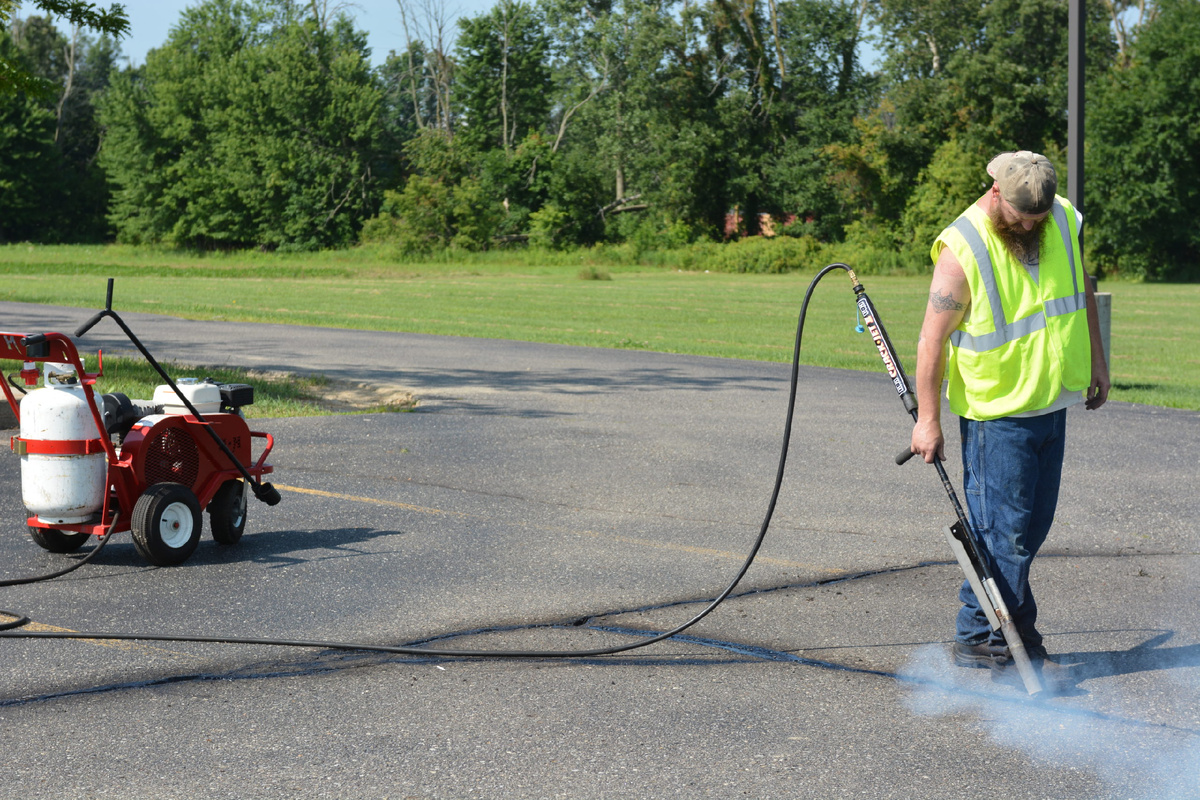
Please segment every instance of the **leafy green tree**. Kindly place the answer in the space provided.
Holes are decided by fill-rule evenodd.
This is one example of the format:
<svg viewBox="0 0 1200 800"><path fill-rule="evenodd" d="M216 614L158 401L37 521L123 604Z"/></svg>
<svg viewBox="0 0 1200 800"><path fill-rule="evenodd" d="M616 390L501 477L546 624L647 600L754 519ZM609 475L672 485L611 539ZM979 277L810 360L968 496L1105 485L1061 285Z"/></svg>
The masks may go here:
<svg viewBox="0 0 1200 800"><path fill-rule="evenodd" d="M873 122L865 118L859 129L868 136L859 147L837 147L853 180L847 185L878 194L852 202L870 223L890 230L895 243L923 256L929 232L947 224L958 210L978 197L985 182L982 168L990 156L1005 149L1031 149L1052 156L1066 152L1067 4L1056 0L997 0L983 4L954 0L875 0L874 9L885 53L883 99ZM1099 0L1086 3L1089 77L1094 83L1109 67L1116 52L1107 11Z"/></svg>
<svg viewBox="0 0 1200 800"><path fill-rule="evenodd" d="M55 121L52 111L29 97L7 98L0 106L0 186L0 241L41 240L47 210L44 200L49 196L61 194L61 157L52 142Z"/></svg>
<svg viewBox="0 0 1200 800"><path fill-rule="evenodd" d="M609 90L612 67L608 31L613 2L607 0L539 0L539 10L545 20L551 43L550 61L554 99L552 123L555 132L552 150L557 153L577 120L580 112Z"/></svg>
<svg viewBox="0 0 1200 800"><path fill-rule="evenodd" d="M913 254L922 264L927 257L929 248L940 232L968 206L979 198L989 186L986 165L995 152L974 147L955 136L940 145L921 174L922 178L910 195L901 220L901 228L905 233Z"/></svg>
<svg viewBox="0 0 1200 800"><path fill-rule="evenodd" d="M684 6L653 17L653 23L637 21L650 35L639 37L625 92L629 129L638 147L627 147L630 178L637 192L626 191L630 202L623 207L646 206L634 219L624 216L618 218L617 234L632 226L642 241L648 228L658 231L660 245L668 247L673 240L720 233L729 206L728 187L732 157L721 128L721 80L710 41L695 34L704 24L709 8ZM655 70L638 69L642 59L658 64ZM651 50L660 50L662 56L651 56Z"/></svg>
<svg viewBox="0 0 1200 800"><path fill-rule="evenodd" d="M546 179L546 202L538 211L549 209L554 213L544 215L537 220L545 243L556 247L594 244L603 240L606 232L606 219L600 212L611 200L611 171L608 166L594 158L582 147L565 147L556 154Z"/></svg>
<svg viewBox="0 0 1200 800"><path fill-rule="evenodd" d="M401 190L385 192L381 213L365 223L362 237L364 241L396 243L404 253L427 253L449 248L472 250L488 249L497 226L501 210L499 200L484 191L474 168L476 157L472 149L441 129L425 128L404 145L405 155L413 170Z"/></svg>
<svg viewBox="0 0 1200 800"><path fill-rule="evenodd" d="M0 94L0 239L46 242L100 240L106 236L105 206L108 198L107 183L95 162L101 139L93 102L107 84L107 78L117 54L115 42L106 38L95 40L76 31L69 40L47 18L35 16L13 23L11 31L0 31L0 55L41 84L60 87L55 97L30 93Z"/></svg>
<svg viewBox="0 0 1200 800"><path fill-rule="evenodd" d="M777 218L795 215L811 222L809 231L825 239L838 239L849 212L833 189L838 165L826 148L854 133L853 118L865 101L871 83L859 66L856 55L861 23L854 4L837 0L786 0L763 7L755 0L714 0L708 24L713 63L720 66L717 75L726 87L719 105L719 123L730 159L728 205L740 207L747 234L757 233L758 212L768 212Z"/></svg>
<svg viewBox="0 0 1200 800"><path fill-rule="evenodd" d="M626 198L642 193L639 162L655 144L646 134L653 112L651 97L654 80L661 75L661 64L670 34L669 3L655 4L639 0L617 0L611 3L592 3L587 0L554 0L545 5L547 19L558 40L554 64L560 99L558 105L559 121L554 150L564 147L585 147L609 175L609 196L619 209ZM564 208L570 214L580 210Z"/></svg>
<svg viewBox="0 0 1200 800"><path fill-rule="evenodd" d="M854 56L861 23L850 0L710 0L700 3L635 1L541 0L550 35L554 89L551 130L555 131L549 177L543 201L555 207L554 219L569 220L557 241L587 243L601 237L621 239L635 231L643 241L649 228L672 232L663 241L702 234L719 235L728 210L740 206L752 229L759 210L781 215L796 214L819 222L812 230L835 239L848 216L831 184L839 164L825 152L839 136L855 134L852 121L869 85ZM558 173L570 170L574 177L568 181Z"/></svg>
<svg viewBox="0 0 1200 800"><path fill-rule="evenodd" d="M501 236L518 236L526 232L530 212L545 203L545 180L554 157L545 134L550 125L551 73L548 59L549 39L539 12L525 3L501 0L490 11L458 22L460 32L455 47L455 74L453 92L456 110L455 136L459 143L476 151L480 192L498 199L503 211L496 232Z"/></svg>
<svg viewBox="0 0 1200 800"><path fill-rule="evenodd" d="M558 0L545 6L555 34L556 130L557 174L551 177L550 201L565 215L564 243L592 243L603 237L620 238L642 224L628 215L653 217L647 224L665 229L682 219L699 228L715 228L724 212L725 153L714 128L719 87L714 86L702 40L692 30L699 20L696 6L628 0L597 5L579 0Z"/></svg>
<svg viewBox="0 0 1200 800"><path fill-rule="evenodd" d="M149 54L144 67L120 73L102 104L102 119L109 133L101 159L117 188L110 216L121 241L160 242L196 248L321 248L348 244L379 203L374 168L380 158L382 93L369 68L365 38L343 17L326 27L317 19L299 17L291 6L225 0L211 0L186 10L165 45Z"/></svg>
<svg viewBox="0 0 1200 800"><path fill-rule="evenodd" d="M461 122L456 133L478 149L501 149L507 154L530 132L540 133L548 126L550 105L550 68L548 62L549 42L540 17L532 7L516 0L499 0L490 12L459 20L460 31L456 44L456 71L454 93Z"/></svg>
<svg viewBox="0 0 1200 800"><path fill-rule="evenodd" d="M852 120L871 97L874 81L862 71L857 54L860 45L862 21L857 12L857 4L824 0L789 0L778 5L780 47L781 78L781 141L775 145L764 179L777 214L796 216L806 221L809 232L823 241L840 240L844 226L852 220L851 208L841 202L836 189L837 163L828 149L836 143L854 141L856 131Z"/></svg>
<svg viewBox="0 0 1200 800"><path fill-rule="evenodd" d="M437 117L438 112L435 94L432 88L432 75L427 66L427 52L423 42L415 39L402 53L390 52L378 70L378 77L384 93L384 121L390 133L401 143L410 139L422 128Z"/></svg>
<svg viewBox="0 0 1200 800"><path fill-rule="evenodd" d="M1094 257L1092 263L1109 272L1149 279L1200 279L1200 230L1195 223L1200 211L1200 80L1200 6L1193 0L1160 0L1157 16L1143 27L1131 45L1129 67L1114 69L1095 95L1088 122L1085 240Z"/></svg>
<svg viewBox="0 0 1200 800"><path fill-rule="evenodd" d="M451 96L456 67L450 51L454 27L452 13L444 0L396 0L406 48L397 56L393 50L385 74L388 80L388 89L407 99L405 115L411 114L411 122L418 128L435 127L452 134L455 126L455 112Z"/></svg>
<svg viewBox="0 0 1200 800"><path fill-rule="evenodd" d="M64 18L75 28L87 28L118 39L129 31L129 21L122 4L114 4L107 8L97 8L96 4L82 0L32 0L31 5L47 14ZM24 67L9 54L0 54L0 95L23 92L44 98L50 97L57 88L53 80L44 76L40 76ZM0 0L0 29L8 28L19 0Z"/></svg>

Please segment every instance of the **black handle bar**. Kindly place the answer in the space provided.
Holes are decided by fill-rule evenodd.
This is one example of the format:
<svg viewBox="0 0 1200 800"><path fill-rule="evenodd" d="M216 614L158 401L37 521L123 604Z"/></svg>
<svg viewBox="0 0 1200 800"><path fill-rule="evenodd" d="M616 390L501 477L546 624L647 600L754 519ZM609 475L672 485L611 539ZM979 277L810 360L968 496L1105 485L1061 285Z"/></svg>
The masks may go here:
<svg viewBox="0 0 1200 800"><path fill-rule="evenodd" d="M74 334L76 338L80 338L93 327L106 317L112 315L112 301L113 295L114 279L109 278L107 282L107 292L105 309L95 314L94 316L77 328Z"/></svg>

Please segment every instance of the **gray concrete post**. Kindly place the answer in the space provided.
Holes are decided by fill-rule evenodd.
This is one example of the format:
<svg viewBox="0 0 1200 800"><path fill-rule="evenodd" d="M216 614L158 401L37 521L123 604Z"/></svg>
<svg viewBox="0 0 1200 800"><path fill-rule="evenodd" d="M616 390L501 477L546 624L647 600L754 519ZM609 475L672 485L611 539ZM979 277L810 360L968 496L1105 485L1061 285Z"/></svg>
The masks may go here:
<svg viewBox="0 0 1200 800"><path fill-rule="evenodd" d="M1102 339L1105 361L1109 368L1110 376L1112 372L1111 341L1111 321L1112 299L1111 293L1102 293L1096 292L1095 297L1098 314L1100 334Z"/></svg>

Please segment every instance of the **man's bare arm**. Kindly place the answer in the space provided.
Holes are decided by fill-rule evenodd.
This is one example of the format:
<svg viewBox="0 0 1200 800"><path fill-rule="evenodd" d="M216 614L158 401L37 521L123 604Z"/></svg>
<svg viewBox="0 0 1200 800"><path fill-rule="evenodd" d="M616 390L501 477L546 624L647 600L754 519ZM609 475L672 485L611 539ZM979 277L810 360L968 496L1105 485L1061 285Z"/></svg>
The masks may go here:
<svg viewBox="0 0 1200 800"><path fill-rule="evenodd" d="M970 289L963 269L950 249L943 248L935 265L926 312L918 344L916 375L918 403L918 419L914 426L911 449L930 463L936 458L944 460L944 438L941 426L941 387L945 370L946 343L950 335L961 323L970 301Z"/></svg>

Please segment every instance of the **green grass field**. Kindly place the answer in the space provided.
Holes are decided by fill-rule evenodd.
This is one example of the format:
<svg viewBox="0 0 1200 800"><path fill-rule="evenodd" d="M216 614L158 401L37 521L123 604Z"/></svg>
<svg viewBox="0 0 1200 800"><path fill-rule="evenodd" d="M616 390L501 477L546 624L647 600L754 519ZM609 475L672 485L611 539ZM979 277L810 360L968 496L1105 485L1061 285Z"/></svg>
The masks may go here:
<svg viewBox="0 0 1200 800"><path fill-rule="evenodd" d="M786 275L709 274L601 264L529 264L494 255L452 263L394 264L372 252L359 250L314 254L232 254L198 255L146 248L12 245L0 248L0 299L98 309L103 306L107 276L116 278L114 306L118 311L143 311L199 319L223 319L494 338L774 361L790 361L798 311L814 271ZM1113 294L1113 399L1200 410L1200 361L1191 344L1200 332L1200 286L1103 282L1099 290ZM807 364L866 370L883 368L868 337L854 331L857 320L851 284L841 271L823 280L810 309L801 361ZM862 276L907 369L913 369L916 339L928 291L928 277Z"/></svg>

